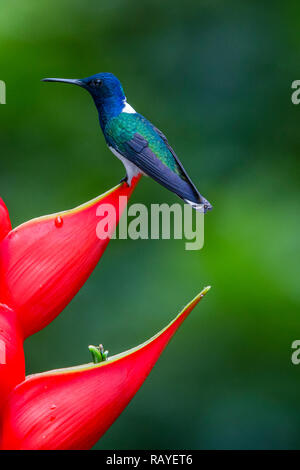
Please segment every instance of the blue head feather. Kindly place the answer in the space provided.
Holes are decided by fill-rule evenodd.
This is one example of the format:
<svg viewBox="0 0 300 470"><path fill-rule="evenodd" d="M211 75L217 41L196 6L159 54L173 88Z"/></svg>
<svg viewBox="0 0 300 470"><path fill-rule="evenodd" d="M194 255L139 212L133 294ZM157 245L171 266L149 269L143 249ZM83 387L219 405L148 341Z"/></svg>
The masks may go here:
<svg viewBox="0 0 300 470"><path fill-rule="evenodd" d="M99 117L101 126L105 125L106 121L120 114L124 106L125 96L121 83L117 77L110 73L99 73L80 80L84 88L90 93L93 98L99 113Z"/></svg>
<svg viewBox="0 0 300 470"><path fill-rule="evenodd" d="M87 89L93 97L95 101L101 103L109 99L114 98L124 101L125 97L123 89L121 84L117 77L110 73L99 73L86 78L81 80L83 87Z"/></svg>

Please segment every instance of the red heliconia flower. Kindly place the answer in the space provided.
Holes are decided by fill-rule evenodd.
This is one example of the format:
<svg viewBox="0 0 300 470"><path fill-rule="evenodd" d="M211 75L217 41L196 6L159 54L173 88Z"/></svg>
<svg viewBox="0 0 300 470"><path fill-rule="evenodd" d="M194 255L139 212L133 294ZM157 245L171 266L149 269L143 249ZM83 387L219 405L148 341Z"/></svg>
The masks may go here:
<svg viewBox="0 0 300 470"><path fill-rule="evenodd" d="M169 325L147 342L122 354L117 355L99 364L89 364L78 367L47 372L30 376L23 382L14 388L3 411L0 449L63 449L70 450L91 448L112 424L124 409L140 387L156 362L162 351L181 324L210 288L206 288L191 302L184 309Z"/></svg>
<svg viewBox="0 0 300 470"><path fill-rule="evenodd" d="M134 179L130 188L124 183L93 200L73 210L34 219L12 230L8 212L4 202L0 198L0 411L9 392L16 384L22 382L25 377L23 342L26 337L38 331L52 321L67 305L86 281L101 257L108 243L121 214L140 177ZM116 218L108 227L103 238L99 239L97 232L99 221L99 208L106 207L107 203L114 208Z"/></svg>
<svg viewBox="0 0 300 470"><path fill-rule="evenodd" d="M3 201L1 197L0 200L0 241L8 234L11 229L11 224L8 211L6 206Z"/></svg>
<svg viewBox="0 0 300 470"><path fill-rule="evenodd" d="M17 384L23 381L25 377L25 367L23 347L23 338L15 312L7 306L0 303L0 409L11 389ZM0 197L0 243L11 230L11 224L7 208L2 199Z"/></svg>
<svg viewBox="0 0 300 470"><path fill-rule="evenodd" d="M120 185L101 196L77 208L72 210L38 218L30 221L9 232L8 216L4 204L0 205L0 222L4 220L0 234L6 235L0 244L0 303L5 304L16 312L25 337L37 332L51 322L67 305L86 281L101 257L114 231L115 226L110 226L106 239L99 239L96 231L99 220L96 211L99 206L109 204L116 209L116 224L124 207L119 207L119 202L130 196L138 181L139 177L133 180L131 188L125 183Z"/></svg>
<svg viewBox="0 0 300 470"><path fill-rule="evenodd" d="M15 312L4 305L0 304L0 414L1 412L1 408L11 390L19 383L25 379L25 364L23 346L23 335Z"/></svg>

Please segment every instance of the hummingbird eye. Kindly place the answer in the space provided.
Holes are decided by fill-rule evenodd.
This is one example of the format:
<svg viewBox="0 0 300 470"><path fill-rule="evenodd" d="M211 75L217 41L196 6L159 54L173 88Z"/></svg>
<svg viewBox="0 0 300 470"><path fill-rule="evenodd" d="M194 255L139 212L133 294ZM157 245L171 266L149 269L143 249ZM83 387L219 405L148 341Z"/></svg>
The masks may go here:
<svg viewBox="0 0 300 470"><path fill-rule="evenodd" d="M103 83L101 79L95 79L91 81L91 85L95 87L100 87Z"/></svg>

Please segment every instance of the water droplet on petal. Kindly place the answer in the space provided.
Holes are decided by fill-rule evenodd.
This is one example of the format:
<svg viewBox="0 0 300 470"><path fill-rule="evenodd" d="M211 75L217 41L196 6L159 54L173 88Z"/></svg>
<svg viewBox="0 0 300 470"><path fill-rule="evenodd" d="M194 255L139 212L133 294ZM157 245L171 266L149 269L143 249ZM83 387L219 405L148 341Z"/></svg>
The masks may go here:
<svg viewBox="0 0 300 470"><path fill-rule="evenodd" d="M56 405L54 404L52 405L51 405L50 409L52 409L52 410L56 408Z"/></svg>
<svg viewBox="0 0 300 470"><path fill-rule="evenodd" d="M50 416L50 420L51 422L55 420L55 416Z"/></svg>
<svg viewBox="0 0 300 470"><path fill-rule="evenodd" d="M55 218L55 226L58 228L62 227L63 223L63 221L62 217L59 216Z"/></svg>

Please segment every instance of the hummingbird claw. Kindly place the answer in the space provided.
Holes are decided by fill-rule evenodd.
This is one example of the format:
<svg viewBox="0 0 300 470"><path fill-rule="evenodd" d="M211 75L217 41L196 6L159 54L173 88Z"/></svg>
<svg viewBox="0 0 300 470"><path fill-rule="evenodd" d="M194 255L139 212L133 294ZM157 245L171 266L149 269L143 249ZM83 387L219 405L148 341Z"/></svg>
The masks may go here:
<svg viewBox="0 0 300 470"><path fill-rule="evenodd" d="M126 183L129 188L128 179L127 175L124 176L126 177L123 177L120 181L120 185L122 183Z"/></svg>

